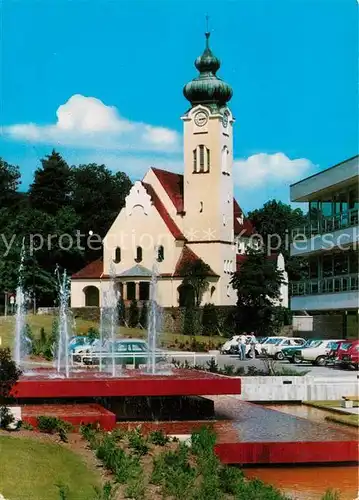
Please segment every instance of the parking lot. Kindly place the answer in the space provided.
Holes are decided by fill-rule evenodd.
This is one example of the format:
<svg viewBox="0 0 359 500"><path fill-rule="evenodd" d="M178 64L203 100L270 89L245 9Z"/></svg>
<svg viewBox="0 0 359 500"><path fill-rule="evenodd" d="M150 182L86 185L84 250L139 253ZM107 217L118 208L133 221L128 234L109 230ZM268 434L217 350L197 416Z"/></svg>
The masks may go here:
<svg viewBox="0 0 359 500"><path fill-rule="evenodd" d="M292 370L303 371L308 371L310 375L319 376L332 377L330 376L343 378L344 377L352 378L359 373L355 370L350 368L346 369L330 366L313 366L312 364L304 362L300 364L293 364L286 361L274 361L276 367L277 365L279 372L281 367L291 368ZM255 366L259 369L266 369L262 358L251 359L247 359L244 361L240 360L238 355L225 355L217 353L216 358L219 367L223 368L226 365L233 365L237 367L241 366L245 367L250 366ZM204 358L200 353L196 353L196 365L204 365L210 360L211 355L207 354ZM188 361L188 363L193 364L193 355L185 356L184 352L180 357L174 354L173 358L181 362Z"/></svg>

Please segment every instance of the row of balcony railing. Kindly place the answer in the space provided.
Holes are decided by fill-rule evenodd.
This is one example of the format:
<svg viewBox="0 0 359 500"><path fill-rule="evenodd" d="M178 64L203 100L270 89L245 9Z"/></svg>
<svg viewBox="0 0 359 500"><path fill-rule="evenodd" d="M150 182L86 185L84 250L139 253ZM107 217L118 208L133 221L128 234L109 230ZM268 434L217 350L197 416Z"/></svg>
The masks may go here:
<svg viewBox="0 0 359 500"><path fill-rule="evenodd" d="M359 276L357 272L356 274L351 274L314 279L304 280L291 283L291 296L322 294L355 291L359 290Z"/></svg>
<svg viewBox="0 0 359 500"><path fill-rule="evenodd" d="M321 234L332 233L332 232L350 227L357 226L359 222L359 213L357 208L354 208L344 212L330 216L322 216L317 219L319 220L313 221L313 220L304 226L297 228L293 230L292 235L294 237L300 234L309 237L317 234Z"/></svg>

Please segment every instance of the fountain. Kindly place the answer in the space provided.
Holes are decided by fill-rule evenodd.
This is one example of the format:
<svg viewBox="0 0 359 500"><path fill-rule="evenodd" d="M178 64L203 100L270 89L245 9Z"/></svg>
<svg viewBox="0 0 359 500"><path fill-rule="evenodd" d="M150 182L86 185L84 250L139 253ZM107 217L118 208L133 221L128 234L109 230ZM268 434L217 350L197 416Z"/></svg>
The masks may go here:
<svg viewBox="0 0 359 500"><path fill-rule="evenodd" d="M112 262L109 271L110 281L110 285L108 289L101 294L100 325L100 345L99 368L100 372L102 372L104 368L103 358L103 354L109 352L103 349L106 346L111 346L111 351L110 355L104 359L111 359L110 370L112 377L116 377L116 367L115 342L117 338L118 318L118 307L119 293L116 287L116 272Z"/></svg>
<svg viewBox="0 0 359 500"><path fill-rule="evenodd" d="M61 276L58 266L55 271L58 283L59 311L58 337L57 344L56 369L59 376L64 370L66 379L69 378L69 350L70 324L69 309L70 287L70 281L65 270Z"/></svg>
<svg viewBox="0 0 359 500"><path fill-rule="evenodd" d="M15 345L14 360L20 368L23 363L24 359L28 352L26 333L25 325L26 311L26 297L23 288L23 281L22 283L25 254L25 242L23 238L21 247L19 273L18 284L16 291L16 305L15 328Z"/></svg>
<svg viewBox="0 0 359 500"><path fill-rule="evenodd" d="M152 374L156 374L156 361L157 339L157 335L159 331L160 327L159 323L160 315L159 307L157 301L157 294L158 286L157 288L158 276L158 268L155 259L152 269L152 274L150 286L150 304L148 316L148 347L147 372Z"/></svg>

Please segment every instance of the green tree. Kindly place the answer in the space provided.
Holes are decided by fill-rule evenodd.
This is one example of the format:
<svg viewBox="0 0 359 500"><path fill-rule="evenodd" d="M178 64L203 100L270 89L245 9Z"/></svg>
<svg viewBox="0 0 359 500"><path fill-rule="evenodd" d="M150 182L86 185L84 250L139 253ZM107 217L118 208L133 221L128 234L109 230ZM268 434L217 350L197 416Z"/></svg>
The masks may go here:
<svg viewBox="0 0 359 500"><path fill-rule="evenodd" d="M90 230L102 237L105 235L115 218L123 207L125 203L125 199L128 194L132 184L128 176L122 172L118 172L114 174L104 165L99 165L92 163L80 165L71 169L72 177L72 205L76 213L80 218L80 230L86 234Z"/></svg>
<svg viewBox="0 0 359 500"><path fill-rule="evenodd" d="M184 276L182 284L186 287L192 287L194 294L195 302L195 306L200 307L203 295L209 288L208 276L212 274L211 268L205 263L200 259L196 259L196 260L185 262L181 268L180 271L181 276Z"/></svg>
<svg viewBox="0 0 359 500"><path fill-rule="evenodd" d="M0 157L0 207L8 207L13 205L15 201L17 201L19 196L17 192L21 177L19 167L10 164L5 161Z"/></svg>
<svg viewBox="0 0 359 500"><path fill-rule="evenodd" d="M262 251L248 249L246 259L241 266L240 271L236 273L232 276L231 283L237 294L237 308L236 321L237 331L252 331L259 335L267 335L274 332L276 328L276 302L280 297L280 286L284 281L283 272L278 270L275 263L267 258L266 254Z"/></svg>
<svg viewBox="0 0 359 500"><path fill-rule="evenodd" d="M307 217L300 208L293 209L290 205L285 204L280 201L270 200L261 208L248 213L248 218L250 219L259 235L263 238L264 248L267 253L277 252L281 252L285 259L287 272L290 280L298 280L305 276L307 265L306 260L298 257L290 257L289 245L291 240L292 230L303 227L307 221Z"/></svg>
<svg viewBox="0 0 359 500"><path fill-rule="evenodd" d="M51 154L46 156L41 162L42 166L35 171L34 180L29 189L29 201L31 207L51 215L55 215L62 208L70 205L71 199L71 170L60 154L53 150Z"/></svg>

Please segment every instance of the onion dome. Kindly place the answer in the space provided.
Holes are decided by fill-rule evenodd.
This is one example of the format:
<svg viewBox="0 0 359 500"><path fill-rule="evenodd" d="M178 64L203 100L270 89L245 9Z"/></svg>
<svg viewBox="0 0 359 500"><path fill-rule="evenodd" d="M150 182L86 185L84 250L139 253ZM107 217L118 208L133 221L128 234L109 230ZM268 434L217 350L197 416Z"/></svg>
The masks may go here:
<svg viewBox="0 0 359 500"><path fill-rule="evenodd" d="M195 66L199 72L199 76L184 86L183 92L185 97L192 105L192 106L200 104L209 105L215 105L216 108L222 108L231 98L233 93L231 87L217 76L216 73L220 67L220 60L214 55L209 47L209 42L210 32L205 32L206 42L206 46L203 54L196 59Z"/></svg>

